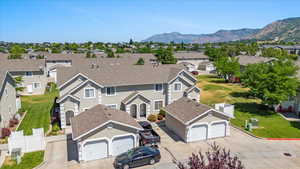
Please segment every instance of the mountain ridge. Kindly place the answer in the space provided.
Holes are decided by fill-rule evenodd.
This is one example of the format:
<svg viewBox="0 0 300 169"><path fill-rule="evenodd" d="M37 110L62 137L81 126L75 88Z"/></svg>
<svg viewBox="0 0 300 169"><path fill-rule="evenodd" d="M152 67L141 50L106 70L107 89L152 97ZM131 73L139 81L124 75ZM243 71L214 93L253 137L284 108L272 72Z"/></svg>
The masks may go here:
<svg viewBox="0 0 300 169"><path fill-rule="evenodd" d="M293 18L288 18L280 20L275 21L269 24L262 28L245 28L228 30L224 29L221 29L213 33L207 34L183 34L178 32L174 32L158 34L152 36L142 41L143 42L151 42L149 41L158 42L162 42L167 43L171 42L180 43L182 42L187 43L202 43L221 42L225 42L232 41L253 39L262 40L272 40L276 39L286 41L300 41L300 17L295 17Z"/></svg>

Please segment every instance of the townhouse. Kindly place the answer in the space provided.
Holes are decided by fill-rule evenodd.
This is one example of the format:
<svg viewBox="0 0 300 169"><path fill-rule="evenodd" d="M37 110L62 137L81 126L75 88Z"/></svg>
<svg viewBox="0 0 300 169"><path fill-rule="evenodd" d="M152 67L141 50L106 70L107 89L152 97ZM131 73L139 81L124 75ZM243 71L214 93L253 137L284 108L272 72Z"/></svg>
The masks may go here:
<svg viewBox="0 0 300 169"><path fill-rule="evenodd" d="M13 59L11 60L3 60L1 63L2 67L6 68L14 78L19 77L23 78L22 79L22 83L17 85L19 86L17 87L22 87L24 91L20 91L19 94L24 95L36 95L43 94L45 90L48 80L46 76L45 69L45 63L44 59Z"/></svg>
<svg viewBox="0 0 300 169"><path fill-rule="evenodd" d="M160 108L165 106L182 97L187 97L194 100L199 101L200 97L199 95L200 89L195 86L197 79L195 78L180 65L130 65L118 63L110 64L104 64L101 62L94 64L83 65L79 67L60 67L57 71L57 81L60 91L60 96L57 101L60 105L60 115L62 128L66 128L66 126L70 125L70 118L99 104L102 104L110 108L122 110L128 113L136 119L145 118L150 114L159 112Z"/></svg>
<svg viewBox="0 0 300 169"><path fill-rule="evenodd" d="M9 120L12 119L17 112L21 105L19 98L17 96L15 88L15 82L13 78L8 71L1 68L0 73L0 128L4 128L8 127L9 123Z"/></svg>

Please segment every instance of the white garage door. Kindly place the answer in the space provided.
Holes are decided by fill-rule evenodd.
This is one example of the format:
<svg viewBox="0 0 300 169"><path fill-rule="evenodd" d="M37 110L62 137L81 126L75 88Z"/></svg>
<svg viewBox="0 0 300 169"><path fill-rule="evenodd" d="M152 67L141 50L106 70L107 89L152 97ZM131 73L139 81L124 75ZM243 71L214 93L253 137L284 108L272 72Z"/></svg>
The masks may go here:
<svg viewBox="0 0 300 169"><path fill-rule="evenodd" d="M87 161L99 159L108 157L108 144L107 140L100 140L96 141L92 141L88 142L84 145L83 152L83 156L85 161Z"/></svg>
<svg viewBox="0 0 300 169"><path fill-rule="evenodd" d="M130 136L122 136L114 138L112 142L112 154L115 156L125 152L134 147L134 138L131 134Z"/></svg>
<svg viewBox="0 0 300 169"><path fill-rule="evenodd" d="M226 122L216 122L218 123L213 123L211 126L211 138L221 137L225 137L226 135Z"/></svg>
<svg viewBox="0 0 300 169"><path fill-rule="evenodd" d="M194 141L205 140L207 139L208 127L206 124L198 124L200 125L196 125L191 128L190 127L189 137L189 141Z"/></svg>

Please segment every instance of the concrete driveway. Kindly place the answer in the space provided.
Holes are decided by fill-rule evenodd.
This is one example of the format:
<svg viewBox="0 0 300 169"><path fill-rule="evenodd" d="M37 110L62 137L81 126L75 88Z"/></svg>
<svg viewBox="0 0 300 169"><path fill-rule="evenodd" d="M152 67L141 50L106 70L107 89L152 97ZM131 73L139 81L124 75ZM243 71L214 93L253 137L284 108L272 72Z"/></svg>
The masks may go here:
<svg viewBox="0 0 300 169"><path fill-rule="evenodd" d="M183 142L175 135L164 127L156 127L155 129L161 137L161 142L160 149L162 157L161 161L153 166L149 166L139 167L145 169L149 168L161 169L176 168L172 162L172 158L181 161L185 161L193 152L196 153L201 150L206 151L215 141L216 144L231 150L232 154L236 155L240 158L247 169L300 169L300 141L273 141L257 139L250 136L234 128L231 129L231 136L224 138L220 138L212 140L191 143L187 144ZM112 164L113 158L82 163L78 163L76 157L76 149L72 143L72 141L61 141L47 144L46 157L47 163L40 168L51 169L55 168L66 169L68 168L73 169L108 169L113 168ZM285 156L284 153L290 153L292 156Z"/></svg>

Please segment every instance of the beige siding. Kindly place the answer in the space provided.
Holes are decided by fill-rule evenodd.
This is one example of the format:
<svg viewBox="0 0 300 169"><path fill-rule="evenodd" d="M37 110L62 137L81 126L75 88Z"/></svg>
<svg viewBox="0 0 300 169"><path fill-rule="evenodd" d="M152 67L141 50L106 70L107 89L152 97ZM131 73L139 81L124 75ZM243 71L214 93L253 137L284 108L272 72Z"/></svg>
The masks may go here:
<svg viewBox="0 0 300 169"><path fill-rule="evenodd" d="M80 76L76 78L67 83L64 87L60 89L60 96L62 96L66 94L66 93L70 91L76 87L84 81L87 79L81 76Z"/></svg>
<svg viewBox="0 0 300 169"><path fill-rule="evenodd" d="M119 125L119 124L111 123L109 124L107 124L104 126L94 131L81 139L81 140L94 139L101 138L105 137L110 139L115 136L120 135L128 134L129 133L136 134L138 133L137 130L127 127ZM112 124L112 128L108 128L109 125L110 125Z"/></svg>
<svg viewBox="0 0 300 169"><path fill-rule="evenodd" d="M186 130L186 126L179 121L168 114L166 114L166 120L165 120L167 128L172 131L180 137L185 141L186 141L186 136L187 132Z"/></svg>
<svg viewBox="0 0 300 169"><path fill-rule="evenodd" d="M196 123L200 123L205 122L210 123L214 121L227 120L229 120L228 117L226 117L218 113L215 113L211 114L207 114L203 116L198 118L199 119L196 119L190 123L190 125Z"/></svg>
<svg viewBox="0 0 300 169"><path fill-rule="evenodd" d="M35 71L31 72L34 74L31 76L25 76L26 72L27 71L22 71L18 72L11 72L12 76L15 77L19 77L21 76L23 81L21 85L25 89L21 92L19 92L19 94L24 95L37 95L44 94L45 90L48 80L46 75L44 71ZM34 83L40 83L40 87L36 88L34 88ZM29 93L28 88L29 85L32 85L32 93Z"/></svg>
<svg viewBox="0 0 300 169"><path fill-rule="evenodd" d="M151 106L150 111L151 113L155 113L157 111L154 111L154 100L163 100L164 104L166 103L167 92L167 88L165 87L164 86L163 92L156 92L154 89L154 84L149 84L151 85L140 85L128 86L124 86L116 87L116 92L117 90L116 96L107 96L106 93L106 89L102 89L102 104L106 105L107 104L117 104L119 110L120 108L120 104L124 99L135 91L139 91L142 95L151 101Z"/></svg>
<svg viewBox="0 0 300 169"><path fill-rule="evenodd" d="M171 99L172 101L170 102L173 102L184 96L184 91L191 86L191 85L186 82L180 78L178 77L169 84L171 88ZM176 91L174 90L176 82L177 83L181 83L182 89L180 91Z"/></svg>
<svg viewBox="0 0 300 169"><path fill-rule="evenodd" d="M188 93L187 96L188 98L193 100L194 99L199 102L200 100L200 94L198 90L196 89L194 89Z"/></svg>
<svg viewBox="0 0 300 169"><path fill-rule="evenodd" d="M86 109L92 108L93 107L98 104L99 104L99 96L98 91L99 87L96 85L92 83L88 82L88 83L82 86L75 91L73 95L79 98L80 99L79 112L83 112ZM85 98L84 96L84 92L86 88L89 88L94 89L95 93L95 97L91 98Z"/></svg>
<svg viewBox="0 0 300 169"><path fill-rule="evenodd" d="M0 95L0 110L1 118L0 127L8 127L9 123L9 120L14 116L17 111L16 104L16 91L14 87L14 82L11 76L6 76L2 87L0 87L1 88ZM7 95L5 91L5 89L7 91Z"/></svg>

